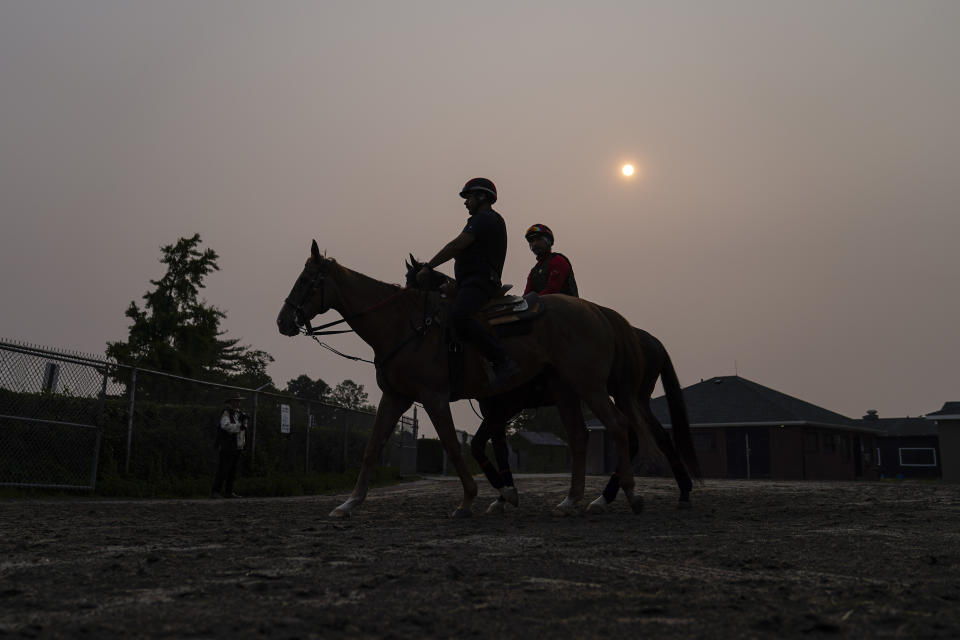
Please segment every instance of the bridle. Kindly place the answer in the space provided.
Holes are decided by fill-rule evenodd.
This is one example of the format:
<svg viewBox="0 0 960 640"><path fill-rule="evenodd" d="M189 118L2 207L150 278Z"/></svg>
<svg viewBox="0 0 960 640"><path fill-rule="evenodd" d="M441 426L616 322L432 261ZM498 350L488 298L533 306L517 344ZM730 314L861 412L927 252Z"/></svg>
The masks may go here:
<svg viewBox="0 0 960 640"><path fill-rule="evenodd" d="M288 296L284 301L284 306L290 306L294 311L294 317L298 326L303 328L304 335L311 336L339 334L353 332L353 329L333 330L325 330L329 327L344 323L372 312L381 308L392 302L405 292L402 289L369 308L357 313L317 327L313 327L304 312L304 306L319 290L320 298L319 315L329 310L325 307L325 280L326 276L323 264L321 263L316 274L306 289L298 304L293 303Z"/></svg>
<svg viewBox="0 0 960 640"><path fill-rule="evenodd" d="M373 361L343 353L320 341L316 336L353 332L353 329L337 330L325 330L329 327L344 323L380 309L390 304L406 293L406 289L401 289L367 309L332 322L314 328L304 312L304 306L319 290L320 304L318 315L328 310L325 306L325 281L326 275L322 261L318 266L318 271L306 288L298 303L292 302L289 295L284 301L284 307L293 308L295 322L304 335L311 337L322 347L347 359L372 363L379 372L383 372L384 365L409 343L424 336L435 324L433 314L425 312L424 319L420 325L413 327L412 333L399 343L381 359ZM384 371L383 380L386 385L386 375Z"/></svg>
<svg viewBox="0 0 960 640"><path fill-rule="evenodd" d="M324 306L325 300L325 271L321 263L316 274L305 290L299 303L292 302L289 296L284 299L284 305L293 308L296 325L303 328L304 334L309 336L337 334L351 332L353 329L326 331L322 331L328 327L345 322L346 318L314 328L304 313L304 306L315 294L319 289L320 297L320 304L319 313L323 314L326 310Z"/></svg>

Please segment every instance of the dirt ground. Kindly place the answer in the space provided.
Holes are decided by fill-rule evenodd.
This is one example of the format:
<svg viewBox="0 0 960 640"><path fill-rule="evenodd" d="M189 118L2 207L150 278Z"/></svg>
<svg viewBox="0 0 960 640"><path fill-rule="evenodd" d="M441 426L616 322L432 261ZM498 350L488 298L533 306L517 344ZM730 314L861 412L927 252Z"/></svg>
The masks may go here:
<svg viewBox="0 0 960 640"><path fill-rule="evenodd" d="M634 516L620 497L608 515L561 518L551 516L551 507L565 496L566 477L520 477L521 506L500 517L481 514L494 493L482 484L475 517L459 521L447 518L461 495L458 481L427 479L374 491L354 518L335 522L326 514L346 496L227 500L7 500L0 504L0 637L389 638L619 638L769 638L778 637L960 638L960 486L906 482L813 483L754 481L711 481L694 492L692 510L676 509L677 489L666 479L639 479L647 509ZM587 482L589 500L599 494L604 478L592 477Z"/></svg>

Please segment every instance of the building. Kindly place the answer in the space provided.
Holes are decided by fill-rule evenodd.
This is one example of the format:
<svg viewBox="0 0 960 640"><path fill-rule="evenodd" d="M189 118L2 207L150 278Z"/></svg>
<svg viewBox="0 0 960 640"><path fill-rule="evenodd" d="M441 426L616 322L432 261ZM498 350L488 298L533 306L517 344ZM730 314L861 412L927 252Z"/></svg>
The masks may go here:
<svg viewBox="0 0 960 640"><path fill-rule="evenodd" d="M879 476L876 462L877 438L881 430L738 376L721 376L702 381L683 389L697 455L705 477L831 480L875 479ZM666 399L662 396L651 401L654 414L669 429L671 425Z"/></svg>
<svg viewBox="0 0 960 640"><path fill-rule="evenodd" d="M938 411L926 414L925 418L934 422L937 428L940 457L941 476L943 480L951 482L960 482L960 402L946 402L942 408Z"/></svg>
<svg viewBox="0 0 960 640"><path fill-rule="evenodd" d="M567 443L555 434L548 432L518 431L515 435L508 437L508 446L511 452L511 464L515 471L523 473L561 473L569 471L571 467L571 454Z"/></svg>
<svg viewBox="0 0 960 640"><path fill-rule="evenodd" d="M869 410L860 421L864 426L880 429L883 433L877 437L877 449L878 469L881 478L939 478L941 474L938 431L936 422L921 417L880 418L876 410Z"/></svg>

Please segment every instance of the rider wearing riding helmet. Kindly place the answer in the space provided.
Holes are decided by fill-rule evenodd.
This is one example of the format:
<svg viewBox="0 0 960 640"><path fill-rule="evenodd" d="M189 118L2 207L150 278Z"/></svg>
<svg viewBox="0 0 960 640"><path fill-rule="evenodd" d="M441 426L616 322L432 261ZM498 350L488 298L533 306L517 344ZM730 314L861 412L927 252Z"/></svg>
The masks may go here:
<svg viewBox="0 0 960 640"><path fill-rule="evenodd" d="M563 254L553 252L554 236L549 227L543 224L534 224L524 233L530 248L537 258L536 264L529 273L524 295L533 292L543 295L557 293L561 293L577 297L578 291L571 263Z"/></svg>
<svg viewBox="0 0 960 640"><path fill-rule="evenodd" d="M469 215L466 225L458 236L448 243L418 271L417 278L422 286L429 278L430 271L453 258L458 291L452 305L451 318L459 336L473 342L484 356L492 365L493 383L498 386L519 372L519 367L506 353L497 337L476 317L479 310L493 297L499 294L501 287L501 277L506 254L507 236L504 219L490 207L497 201L497 191L493 182L485 178L473 178L466 183L459 194L463 199Z"/></svg>

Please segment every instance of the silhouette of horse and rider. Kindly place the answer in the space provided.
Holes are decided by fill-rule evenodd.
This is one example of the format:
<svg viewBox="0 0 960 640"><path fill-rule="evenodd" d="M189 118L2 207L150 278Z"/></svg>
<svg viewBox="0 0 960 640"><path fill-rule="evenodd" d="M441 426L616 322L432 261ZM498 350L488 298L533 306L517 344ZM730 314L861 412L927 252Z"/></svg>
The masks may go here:
<svg viewBox="0 0 960 640"><path fill-rule="evenodd" d="M469 516L478 489L461 455L448 403L457 398L478 398L484 418L471 451L501 498L487 509L493 513L518 497L506 459L505 424L526 406L556 405L572 450L571 482L567 497L555 509L556 514L577 514L584 492L587 435L580 402L600 420L616 444L618 466L601 496L589 504L588 511L603 511L621 489L635 514L642 510L643 498L636 493L631 461L639 449L659 448L669 462L681 492L679 505L688 505L693 478L701 478L681 392L671 361L662 344L649 333L633 327L617 312L579 298L569 259L552 251L553 233L546 225L533 225L525 235L538 261L528 277L525 297L502 298L501 277L506 251L506 230L502 217L491 208L498 198L495 185L486 178L474 178L459 191L469 215L463 230L424 264L409 256L406 288L381 282L320 255L316 241L276 320L283 335L311 334L343 321L373 349L378 385L383 393L356 485L349 499L330 512L333 517L348 517L366 498L370 475L397 420L415 401L423 404L461 481L464 496L453 517ZM658 376L662 380L672 419L673 442L650 409L650 398ZM310 321L329 310L336 310L344 319L314 329ZM482 450L491 438L500 469L494 469ZM455 278L448 278L434 270L452 258Z"/></svg>

